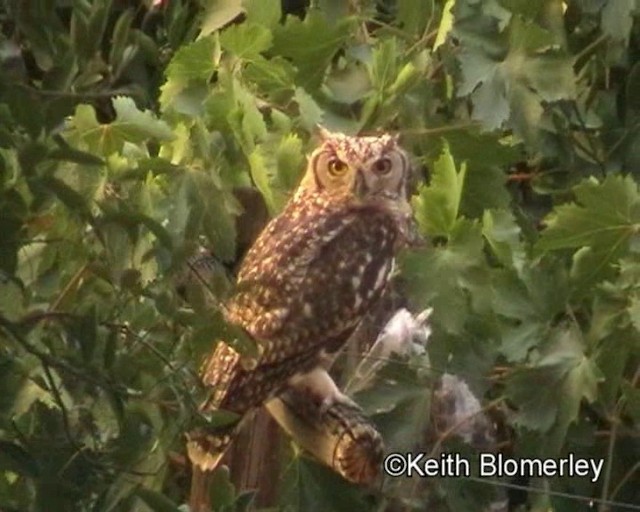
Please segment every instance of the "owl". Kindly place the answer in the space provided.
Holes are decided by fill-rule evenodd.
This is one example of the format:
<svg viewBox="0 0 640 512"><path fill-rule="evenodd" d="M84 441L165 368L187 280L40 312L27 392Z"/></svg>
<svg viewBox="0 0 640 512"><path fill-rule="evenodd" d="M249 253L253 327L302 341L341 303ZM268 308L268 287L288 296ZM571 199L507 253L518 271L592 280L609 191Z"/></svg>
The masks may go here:
<svg viewBox="0 0 640 512"><path fill-rule="evenodd" d="M219 341L202 367L202 381L211 393L201 407L203 414L218 409L237 414L238 422L222 427L200 428L188 434L187 448L191 461L204 471L215 467L246 414L289 386L299 386L315 392L329 406L333 400L348 400L338 390L324 368L349 338L367 313L378 301L389 279L397 252L408 242L412 215L406 191L410 172L409 158L394 135L350 136L321 129L320 144L311 154L301 183L280 215L269 222L247 253L239 269L236 290L224 307L225 321L239 328L256 343L259 356L249 364L229 345Z"/></svg>

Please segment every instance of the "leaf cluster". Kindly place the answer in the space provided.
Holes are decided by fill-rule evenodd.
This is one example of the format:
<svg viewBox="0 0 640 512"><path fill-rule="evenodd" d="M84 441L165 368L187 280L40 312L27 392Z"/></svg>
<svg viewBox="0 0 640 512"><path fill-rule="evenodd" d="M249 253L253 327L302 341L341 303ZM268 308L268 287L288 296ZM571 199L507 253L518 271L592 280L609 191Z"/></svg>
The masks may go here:
<svg viewBox="0 0 640 512"><path fill-rule="evenodd" d="M638 29L635 2L612 0L539 1L502 0L318 1L307 8L276 0L243 0L150 2L3 0L0 5L0 502L2 510L184 511L187 491L182 433L196 421L224 421L223 417L200 418L197 406L204 392L196 379L199 361L218 339L234 338L218 311L240 257L268 215L277 215L301 177L317 124L348 133L394 131L415 157L414 212L427 246L401 255L397 282L414 310L433 306L433 335L426 356L389 364L378 386L359 397L382 431L391 450L423 447L432 387L443 372L459 375L500 419L509 451L516 456L557 457L567 453L606 459L602 481L534 480L527 504L535 509L576 510L577 502L554 495L554 491L637 504L640 412L640 194L638 186ZM375 496L350 487L294 450L281 456L282 487L273 506L283 510L383 510L399 503L407 510L475 510L489 492L478 483L442 479L410 492L390 478ZM211 289L182 296L176 291L187 261L202 245L211 250ZM252 495L238 491L222 471L212 489L216 510L257 509Z"/></svg>

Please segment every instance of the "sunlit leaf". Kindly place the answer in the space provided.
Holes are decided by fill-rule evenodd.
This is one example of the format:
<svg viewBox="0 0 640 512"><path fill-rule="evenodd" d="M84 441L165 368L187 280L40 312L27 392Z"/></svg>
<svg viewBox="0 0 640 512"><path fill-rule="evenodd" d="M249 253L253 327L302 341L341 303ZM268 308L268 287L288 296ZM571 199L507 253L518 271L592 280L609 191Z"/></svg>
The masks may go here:
<svg viewBox="0 0 640 512"><path fill-rule="evenodd" d="M78 136L88 144L90 148L106 156L114 152L121 150L125 142L141 142L151 139L166 141L173 139L173 133L166 123L158 119L149 111L139 110L131 98L120 96L113 99L113 104L116 114L116 118L112 123L102 124L98 122L93 108L87 105L78 106L72 121L74 130L74 135Z"/></svg>
<svg viewBox="0 0 640 512"><path fill-rule="evenodd" d="M422 187L414 201L414 207L418 221L423 231L433 236L446 236L450 234L458 215L466 171L466 164L462 163L459 172L447 145L445 146L439 159L435 162L430 185Z"/></svg>
<svg viewBox="0 0 640 512"><path fill-rule="evenodd" d="M201 36L206 36L215 31L220 29L225 25L230 22L243 12L242 0L207 0L204 2L205 10L201 25Z"/></svg>
<svg viewBox="0 0 640 512"><path fill-rule="evenodd" d="M245 23L232 26L224 31L220 37L220 43L223 49L233 53L237 57L243 59L253 59L270 47L272 39L271 32L263 26L258 24Z"/></svg>
<svg viewBox="0 0 640 512"><path fill-rule="evenodd" d="M250 22L257 22L269 27L273 27L280 22L282 16L281 3L279 0L243 0L243 6L246 11L247 20Z"/></svg>

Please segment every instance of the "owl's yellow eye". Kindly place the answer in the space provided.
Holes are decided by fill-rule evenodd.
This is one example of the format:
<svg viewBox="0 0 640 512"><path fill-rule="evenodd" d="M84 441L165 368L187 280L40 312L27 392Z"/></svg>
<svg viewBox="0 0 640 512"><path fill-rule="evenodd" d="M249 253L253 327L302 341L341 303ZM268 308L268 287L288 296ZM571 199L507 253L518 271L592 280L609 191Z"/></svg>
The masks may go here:
<svg viewBox="0 0 640 512"><path fill-rule="evenodd" d="M336 158L334 158L328 161L328 170L331 175L335 176L339 176L344 174L348 169L348 165L344 162Z"/></svg>
<svg viewBox="0 0 640 512"><path fill-rule="evenodd" d="M392 161L388 158L382 158L373 163L373 168L374 172L379 175L386 175L391 171L392 167Z"/></svg>

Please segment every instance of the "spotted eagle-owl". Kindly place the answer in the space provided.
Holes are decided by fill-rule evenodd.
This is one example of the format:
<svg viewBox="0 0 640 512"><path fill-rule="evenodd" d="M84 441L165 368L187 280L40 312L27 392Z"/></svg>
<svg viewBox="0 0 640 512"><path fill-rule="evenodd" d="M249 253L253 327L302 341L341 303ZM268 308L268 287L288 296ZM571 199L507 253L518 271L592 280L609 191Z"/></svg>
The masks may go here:
<svg viewBox="0 0 640 512"><path fill-rule="evenodd" d="M225 306L226 321L239 327L253 339L258 346L260 355L253 365L246 366L237 351L220 341L203 366L202 381L211 391L210 397L202 406L202 411L223 410L234 412L241 418L289 384L321 388L318 392L325 400L339 397L339 392L321 365L341 348L380 296L389 279L396 253L407 241L412 216L406 190L410 171L409 159L394 135L350 136L321 130L321 144L311 153L303 180L283 211L267 225L248 252L239 271L236 291ZM238 425L198 430L188 434L188 452L193 463L204 470L212 469L218 462Z"/></svg>

